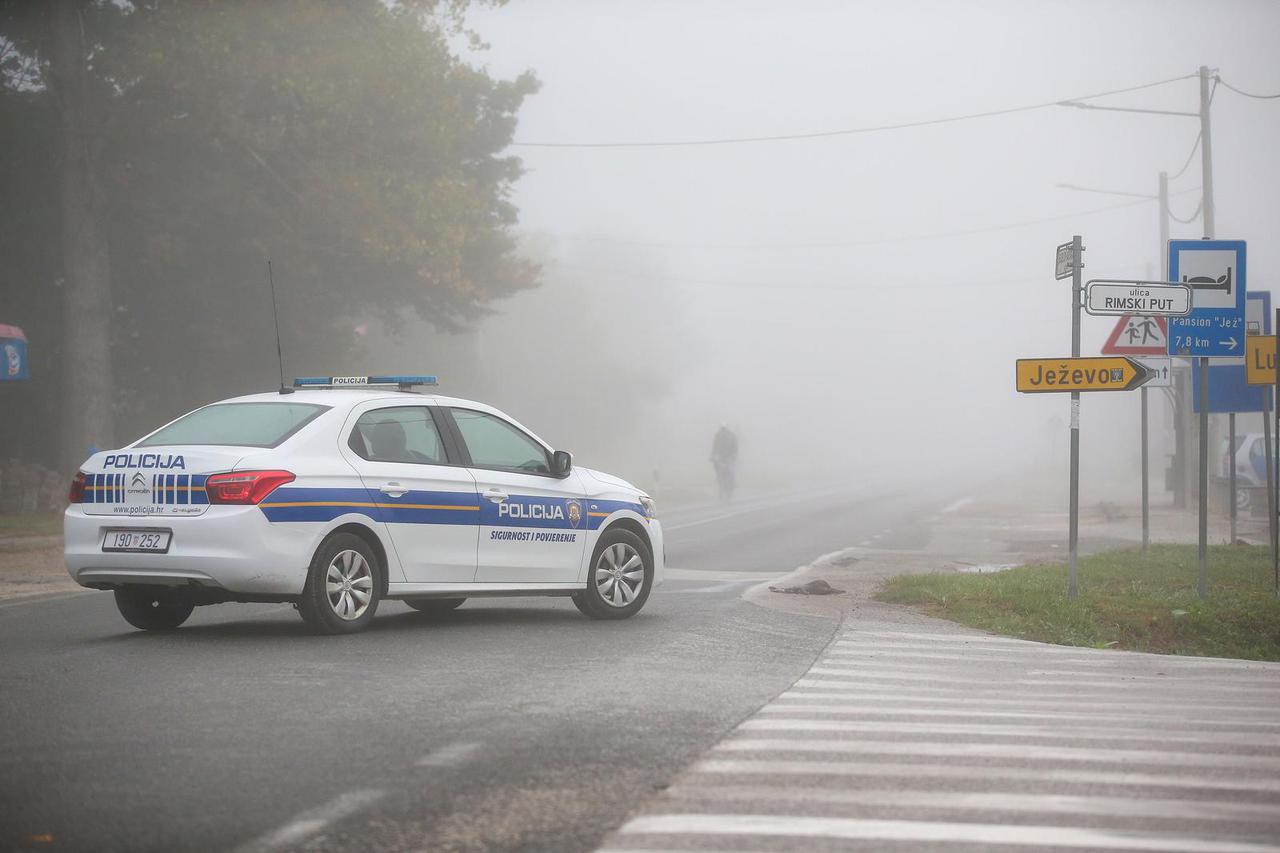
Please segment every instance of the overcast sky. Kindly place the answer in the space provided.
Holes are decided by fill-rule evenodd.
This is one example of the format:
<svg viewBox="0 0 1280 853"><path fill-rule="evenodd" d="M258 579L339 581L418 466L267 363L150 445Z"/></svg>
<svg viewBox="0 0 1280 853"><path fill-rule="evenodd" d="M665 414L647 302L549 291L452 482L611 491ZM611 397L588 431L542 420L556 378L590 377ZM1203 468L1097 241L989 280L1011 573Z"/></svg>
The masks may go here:
<svg viewBox="0 0 1280 853"><path fill-rule="evenodd" d="M1050 274L1054 246L1078 232L1086 240L1086 277L1159 277L1158 210L1153 202L1084 214L1134 200L1060 189L1061 182L1135 193L1155 193L1158 171L1179 172L1200 130L1196 119L1052 107L1010 115L878 133L750 144L667 148L514 148L530 170L515 190L524 229L553 236L556 258L570 269L626 283L635 271L608 260L610 241L634 242L662 274L633 281L636 288L669 289L711 353L689 376L687 396L706 421L754 419L739 400L754 389L787 406L814 406L844 424L861 423L865 412L894 412L919 426L892 430L899 440L927 441L942 418L958 447L981 441L983 416L998 413L1027 434L1066 408L1066 400L1019 398L1013 391L1013 359L1069 353L1069 289ZM471 22L493 47L478 59L500 77L532 69L544 86L521 110L519 142L645 142L797 134L927 120L1060 100L1192 74L1204 63L1247 92L1280 93L1280 2L577 2L540 0L474 13ZM1269 289L1280 268L1280 101L1251 100L1219 87L1212 108L1217 237L1249 240L1249 289ZM1092 103L1187 111L1198 109L1198 81L1189 79ZM1197 209L1201 176L1198 156L1171 185L1174 214L1186 218ZM1085 353L1096 352L1113 322L1085 318ZM917 238L1052 218L1060 221L960 236ZM1173 227L1172 236L1200 236L1200 220ZM884 442L889 434L870 428L860 439ZM1085 410L1127 405L1088 399Z"/></svg>

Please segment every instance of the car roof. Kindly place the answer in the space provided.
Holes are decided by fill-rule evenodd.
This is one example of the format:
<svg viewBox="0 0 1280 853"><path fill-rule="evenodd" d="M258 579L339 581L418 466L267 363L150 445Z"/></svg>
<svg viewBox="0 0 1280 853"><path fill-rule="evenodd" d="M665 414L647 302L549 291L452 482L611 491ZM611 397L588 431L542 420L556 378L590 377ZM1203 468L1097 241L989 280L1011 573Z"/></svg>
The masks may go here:
<svg viewBox="0 0 1280 853"><path fill-rule="evenodd" d="M303 403L327 406L334 408L350 408L361 403L384 400L414 405L462 406L497 412L493 407L476 401L433 394L424 394L386 389L335 389L313 390L300 389L288 394L282 394L277 391L246 395L217 401L206 405L231 403L262 402Z"/></svg>

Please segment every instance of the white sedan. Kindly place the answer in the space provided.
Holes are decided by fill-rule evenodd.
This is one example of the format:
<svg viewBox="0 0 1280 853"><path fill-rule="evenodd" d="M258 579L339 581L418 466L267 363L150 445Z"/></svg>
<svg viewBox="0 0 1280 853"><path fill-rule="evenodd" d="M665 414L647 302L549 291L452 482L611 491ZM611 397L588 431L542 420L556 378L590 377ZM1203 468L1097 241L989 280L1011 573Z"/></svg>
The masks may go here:
<svg viewBox="0 0 1280 853"><path fill-rule="evenodd" d="M65 517L65 559L72 578L85 587L111 590L126 621L143 630L170 630L182 624L197 605L225 602L294 602L308 625L322 633L351 633L368 626L381 599L400 599L419 611L443 614L472 596L567 595L589 618L620 619L637 613L663 575L663 536L650 497L618 477L573 465L570 453L555 450L510 417L480 402L414 393L410 388L435 382L430 376L300 378L291 389L230 399L196 409L125 447L94 454L75 476Z"/></svg>

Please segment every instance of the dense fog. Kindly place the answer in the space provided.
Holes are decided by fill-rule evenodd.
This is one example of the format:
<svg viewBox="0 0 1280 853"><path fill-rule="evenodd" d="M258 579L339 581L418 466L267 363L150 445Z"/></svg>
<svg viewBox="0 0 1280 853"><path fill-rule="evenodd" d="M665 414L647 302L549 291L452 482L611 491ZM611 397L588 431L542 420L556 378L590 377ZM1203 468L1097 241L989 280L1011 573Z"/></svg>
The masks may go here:
<svg viewBox="0 0 1280 853"><path fill-rule="evenodd" d="M1090 100L1091 105L1196 112L1201 64L1248 92L1280 91L1274 44L1280 6L1266 2L700 2L592 3L583 1L476 6L446 38L462 64L509 82L530 71L541 86L517 105L512 143L494 154L518 159L522 172L497 193L512 207L513 256L530 264L531 279L513 275L444 324L429 310L333 303L323 325L300 309L333 288L368 294L385 285L365 270L327 277L283 260L309 255L305 240L282 249L265 239L242 257L204 255L199 282L176 263L171 289L210 287L221 262L238 283L241 317L201 315L197 322L228 328L244 363L228 375L203 360L194 385L156 352L169 394L149 397L122 420L134 431L217 395L271 389L277 374L263 259L275 257L287 375L389 371L439 373L442 393L492 402L586 464L612 470L672 500L696 500L711 492L711 434L725 423L741 437L744 489L763 490L848 482L934 482L945 492L1015 473L1034 491L1065 493L1068 397L1014 393L1014 359L1070 354L1070 283L1052 278L1054 246L1082 234L1087 277L1160 278L1159 208L1153 199L1071 190L1062 184L1154 196L1159 171L1170 173L1171 212L1186 220L1198 210L1201 182L1195 118L1051 106L1057 102L1182 77L1175 82ZM1249 240L1249 290L1271 290L1280 266L1279 104L1217 89L1212 105L1216 237ZM1082 416L1086 501L1137 493L1138 394L1086 394ZM1045 108L873 132L713 144L576 147L580 143L705 142L913 124L1042 104ZM1152 390L1152 482L1159 490L1173 439L1168 394ZM129 389L144 358L117 337L117 386ZM1115 320L1084 317L1083 353L1096 354ZM177 297L152 324L192 325ZM1199 237L1202 222L1172 223L1171 237ZM4 436L4 452L18 453L25 421ZM36 284L11 274L3 282L5 295ZM314 151L277 151L279 162L302 163ZM376 128L383 142L409 131L389 122ZM428 146L431 134L416 127L404 143ZM329 239L322 227L300 223L317 245Z"/></svg>

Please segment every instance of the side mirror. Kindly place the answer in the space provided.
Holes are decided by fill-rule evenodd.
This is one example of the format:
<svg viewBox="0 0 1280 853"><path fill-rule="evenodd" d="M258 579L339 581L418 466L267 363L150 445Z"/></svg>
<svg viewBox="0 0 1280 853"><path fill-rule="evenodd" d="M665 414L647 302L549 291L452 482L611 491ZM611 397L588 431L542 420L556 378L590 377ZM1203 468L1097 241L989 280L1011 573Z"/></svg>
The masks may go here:
<svg viewBox="0 0 1280 853"><path fill-rule="evenodd" d="M572 466L572 454L566 451L558 450L553 453L551 473L555 476L560 477L565 477L570 473Z"/></svg>

